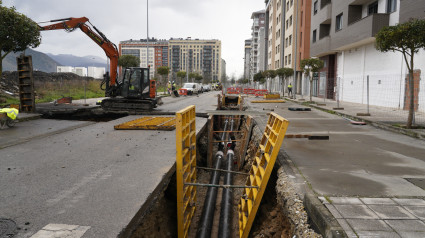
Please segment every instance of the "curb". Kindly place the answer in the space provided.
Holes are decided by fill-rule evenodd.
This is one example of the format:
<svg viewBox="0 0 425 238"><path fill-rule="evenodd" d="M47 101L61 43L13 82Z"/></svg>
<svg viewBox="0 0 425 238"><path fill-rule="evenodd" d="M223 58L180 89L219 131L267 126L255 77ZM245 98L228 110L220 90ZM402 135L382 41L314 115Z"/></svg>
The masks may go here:
<svg viewBox="0 0 425 238"><path fill-rule="evenodd" d="M381 129L392 132L408 136L417 139L425 140L425 134L415 132L415 131L410 130L396 127L383 123L369 120L355 116L343 113L333 110L314 105L310 104L308 106L322 111L340 116L342 116L353 120L365 122L371 125L376 128ZM302 104L302 102L299 102L292 99L287 99L287 100L298 104Z"/></svg>
<svg viewBox="0 0 425 238"><path fill-rule="evenodd" d="M338 222L334 217L321 202L311 191L306 191L304 198L304 206L310 218L312 227L320 232L320 233L324 237L334 238L347 237L345 232Z"/></svg>

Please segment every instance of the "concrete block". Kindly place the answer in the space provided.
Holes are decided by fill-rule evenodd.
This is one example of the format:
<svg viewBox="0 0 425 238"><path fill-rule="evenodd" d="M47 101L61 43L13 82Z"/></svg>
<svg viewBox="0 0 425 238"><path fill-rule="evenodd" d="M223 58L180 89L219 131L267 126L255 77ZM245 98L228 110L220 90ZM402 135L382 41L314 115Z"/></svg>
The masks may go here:
<svg viewBox="0 0 425 238"><path fill-rule="evenodd" d="M392 200L389 198L360 198L360 200L364 203L368 205L385 205L383 204L392 205L396 205L396 203Z"/></svg>
<svg viewBox="0 0 425 238"><path fill-rule="evenodd" d="M392 231L392 229L382 220L375 220L357 219L347 219L347 222L350 224L354 231L358 232L361 231Z"/></svg>
<svg viewBox="0 0 425 238"><path fill-rule="evenodd" d="M379 219L379 217L371 210L365 205L334 205L335 207L345 219Z"/></svg>
<svg viewBox="0 0 425 238"><path fill-rule="evenodd" d="M396 231L408 231L413 232L411 231L418 232L425 232L425 223L419 220L385 220L386 223L390 226Z"/></svg>
<svg viewBox="0 0 425 238"><path fill-rule="evenodd" d="M403 199L393 198L393 200L397 203L401 205L412 206L417 205L421 206L425 206L425 200L421 199Z"/></svg>
<svg viewBox="0 0 425 238"><path fill-rule="evenodd" d="M403 207L415 216L419 218L420 219L425 220L425 206L405 206Z"/></svg>
<svg viewBox="0 0 425 238"><path fill-rule="evenodd" d="M331 200L333 204L340 204L349 205L347 204L356 205L363 205L359 198L349 197L330 197L330 201Z"/></svg>
<svg viewBox="0 0 425 238"><path fill-rule="evenodd" d="M386 205L369 205L369 208L373 210L381 219L415 219L416 217L411 214L405 209L400 206Z"/></svg>

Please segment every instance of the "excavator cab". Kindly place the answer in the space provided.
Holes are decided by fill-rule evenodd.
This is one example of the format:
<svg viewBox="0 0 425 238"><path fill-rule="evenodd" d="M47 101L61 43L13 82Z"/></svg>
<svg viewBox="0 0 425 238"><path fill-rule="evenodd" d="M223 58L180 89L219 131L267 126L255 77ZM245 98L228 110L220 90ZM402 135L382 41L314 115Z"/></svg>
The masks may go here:
<svg viewBox="0 0 425 238"><path fill-rule="evenodd" d="M138 99L145 99L150 97L150 91L149 68L126 68L124 72L121 95L125 98Z"/></svg>

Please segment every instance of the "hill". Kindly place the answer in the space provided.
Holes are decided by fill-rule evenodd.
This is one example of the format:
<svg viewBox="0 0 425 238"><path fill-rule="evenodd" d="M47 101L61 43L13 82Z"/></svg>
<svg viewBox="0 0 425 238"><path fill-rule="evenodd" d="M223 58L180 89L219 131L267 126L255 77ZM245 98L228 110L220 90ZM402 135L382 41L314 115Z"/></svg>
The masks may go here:
<svg viewBox="0 0 425 238"><path fill-rule="evenodd" d="M47 55L41 52L30 49L28 49L24 51L26 55L30 55L32 56L33 66L34 71L52 72L56 72L56 67L60 64ZM3 71L17 71L16 57L18 57L22 52L13 53L13 52L7 55L3 61Z"/></svg>
<svg viewBox="0 0 425 238"><path fill-rule="evenodd" d="M81 57L69 54L62 54L56 55L48 53L47 55L62 65L66 66L81 67L88 67L92 66L99 67L107 67L106 63L106 59L96 56L87 56Z"/></svg>

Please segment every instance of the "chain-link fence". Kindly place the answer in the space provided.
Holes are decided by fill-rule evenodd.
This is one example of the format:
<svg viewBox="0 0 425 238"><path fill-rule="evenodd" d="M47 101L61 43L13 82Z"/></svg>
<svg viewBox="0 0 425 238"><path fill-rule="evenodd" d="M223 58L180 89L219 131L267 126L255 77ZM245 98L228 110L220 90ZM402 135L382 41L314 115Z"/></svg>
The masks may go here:
<svg viewBox="0 0 425 238"><path fill-rule="evenodd" d="M333 78L326 77L326 75L319 74L318 77L313 77L312 83L306 78L302 83L302 93L306 98L310 96L310 85L312 85L312 93L313 101L320 104L322 103L328 106L346 110L351 110L351 114L370 114L376 120L384 122L398 123L405 124L407 120L410 102L410 95L408 75L393 74L389 75L381 75L349 76ZM414 123L418 125L425 125L425 83L424 78L425 74L415 71L414 76L413 90L414 88L413 98L415 111L414 116Z"/></svg>

